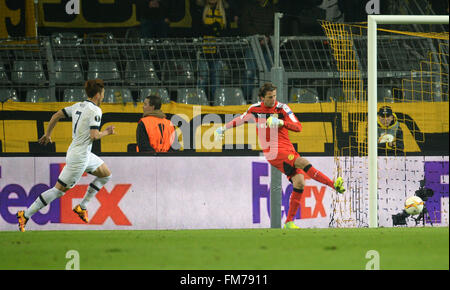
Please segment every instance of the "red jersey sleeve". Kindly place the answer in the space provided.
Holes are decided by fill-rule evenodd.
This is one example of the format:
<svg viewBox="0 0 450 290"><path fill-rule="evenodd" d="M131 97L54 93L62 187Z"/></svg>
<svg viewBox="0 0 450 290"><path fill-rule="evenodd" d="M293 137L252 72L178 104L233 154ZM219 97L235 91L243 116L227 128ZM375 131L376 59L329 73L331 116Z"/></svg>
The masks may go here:
<svg viewBox="0 0 450 290"><path fill-rule="evenodd" d="M282 110L284 117L284 127L289 130L292 131L297 132L301 132L302 128L302 126L301 124L295 115L289 107L288 105L284 104L282 108Z"/></svg>
<svg viewBox="0 0 450 290"><path fill-rule="evenodd" d="M226 124L225 127L227 129L234 128L232 127L237 127L245 123L245 122L249 122L255 119L251 111L252 107L250 107L246 112L239 116L235 118L231 121Z"/></svg>

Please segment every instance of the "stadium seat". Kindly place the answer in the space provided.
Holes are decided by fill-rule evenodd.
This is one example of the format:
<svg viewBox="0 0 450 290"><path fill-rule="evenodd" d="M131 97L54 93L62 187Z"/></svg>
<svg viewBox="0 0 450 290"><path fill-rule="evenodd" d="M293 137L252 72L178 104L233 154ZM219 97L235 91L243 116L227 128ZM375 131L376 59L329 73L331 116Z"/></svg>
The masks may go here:
<svg viewBox="0 0 450 290"><path fill-rule="evenodd" d="M136 83L140 84L147 83L160 83L160 81L156 74L154 66L151 61L129 61L126 63L125 78L129 83Z"/></svg>
<svg viewBox="0 0 450 290"><path fill-rule="evenodd" d="M432 91L428 91L427 93L430 97L431 98L430 101L437 102L438 102L446 101L446 95L448 98L448 93L443 92L441 87L440 87L438 83L436 83L431 85L435 86Z"/></svg>
<svg viewBox="0 0 450 290"><path fill-rule="evenodd" d="M5 102L9 100L14 101L19 101L16 90L14 89L12 89L0 88L0 101L1 103Z"/></svg>
<svg viewBox="0 0 450 290"><path fill-rule="evenodd" d="M226 85L231 83L232 81L232 77L231 66L229 62L224 60L217 60L215 63L215 68L219 84L224 84Z"/></svg>
<svg viewBox="0 0 450 290"><path fill-rule="evenodd" d="M259 102L259 98L257 96L259 90L258 85L258 67L253 53L251 50L247 50L244 57L244 63L242 67L244 71L241 77L241 80L244 93L247 98L251 98L253 103ZM256 89L256 94L255 93Z"/></svg>
<svg viewBox="0 0 450 290"><path fill-rule="evenodd" d="M141 38L141 31L140 27L131 27L126 30L125 37L126 39L130 39L137 40Z"/></svg>
<svg viewBox="0 0 450 290"><path fill-rule="evenodd" d="M209 83L209 71L210 71L208 63L204 58L202 58L198 60L195 65L195 69L197 72L198 76L198 80L200 84L205 85Z"/></svg>
<svg viewBox="0 0 450 290"><path fill-rule="evenodd" d="M0 60L10 60L12 56L11 55L11 51L9 50L0 50Z"/></svg>
<svg viewBox="0 0 450 290"><path fill-rule="evenodd" d="M30 44L29 46L25 47L17 47L14 49L12 49L12 53L13 57L12 59L17 60L29 60L29 61L33 60L37 61L38 60L45 61L46 55L45 48L41 47L41 43L37 43L35 44Z"/></svg>
<svg viewBox="0 0 450 290"><path fill-rule="evenodd" d="M418 88L418 82L417 84L410 80L406 80L406 79L402 81L402 87L401 85L403 96L403 101L409 102L414 101L420 101L421 99Z"/></svg>
<svg viewBox="0 0 450 290"><path fill-rule="evenodd" d="M36 103L41 102L57 102L56 98L51 98L51 94L49 89L41 88L43 89L31 89L26 92L26 97L25 101L28 102Z"/></svg>
<svg viewBox="0 0 450 290"><path fill-rule="evenodd" d="M120 55L116 40L114 39L114 35L111 33L88 33L83 42L84 42L86 51L86 55L92 56L98 59L118 60L120 59Z"/></svg>
<svg viewBox="0 0 450 290"><path fill-rule="evenodd" d="M241 88L229 87L231 88L217 88L215 91L213 104L216 106L235 105L245 105L246 103L245 99L244 98L243 93Z"/></svg>
<svg viewBox="0 0 450 290"><path fill-rule="evenodd" d="M88 79L95 79L99 78L103 80L104 82L121 80L120 79L121 77L117 66L115 62L111 61L89 61L88 66Z"/></svg>
<svg viewBox="0 0 450 290"><path fill-rule="evenodd" d="M194 72L191 63L187 61L183 60L175 59L163 62L162 71L162 80L166 83L172 83L183 84L192 83L195 81Z"/></svg>
<svg viewBox="0 0 450 290"><path fill-rule="evenodd" d="M177 102L180 103L186 104L203 105L209 105L209 101L208 100L205 92L203 89L191 88L179 88L181 89L177 89Z"/></svg>
<svg viewBox="0 0 450 290"><path fill-rule="evenodd" d="M291 88L290 96L289 101L291 103L318 103L319 101L318 93L316 89L312 88Z"/></svg>
<svg viewBox="0 0 450 290"><path fill-rule="evenodd" d="M258 97L259 90L260 89L256 87L252 89L252 103L258 103L260 100L259 95Z"/></svg>
<svg viewBox="0 0 450 290"><path fill-rule="evenodd" d="M212 60L208 61L204 59L200 59L196 64L197 78L197 83L198 87L205 89L208 87L217 87L220 85L228 85L232 84L232 75L231 66L229 62L224 60Z"/></svg>
<svg viewBox="0 0 450 290"><path fill-rule="evenodd" d="M79 37L76 33L68 32L64 32L60 33L53 33L51 37L54 56L57 59L65 59L69 58L76 59L82 59L84 56L83 50L80 46L83 39Z"/></svg>
<svg viewBox="0 0 450 290"><path fill-rule="evenodd" d="M406 79L402 81L403 100L407 102L423 102L421 101L429 102L431 101L438 102L442 101L442 94L441 89L439 86L432 88L436 84L431 84L430 81L420 81L419 79L407 80Z"/></svg>
<svg viewBox="0 0 450 290"><path fill-rule="evenodd" d="M78 44L82 42L82 38L78 37L79 36L75 33L71 32L57 32L52 34L51 36L53 44L61 45L64 44Z"/></svg>
<svg viewBox="0 0 450 290"><path fill-rule="evenodd" d="M35 84L41 84L46 82L46 76L45 76L42 64L40 61L28 60L17 60L13 62L12 78L12 82L24 84L22 83Z"/></svg>
<svg viewBox="0 0 450 290"><path fill-rule="evenodd" d="M0 84L9 84L10 82L10 81L6 72L5 64L2 62L0 62Z"/></svg>
<svg viewBox="0 0 450 290"><path fill-rule="evenodd" d="M142 102L145 98L146 97L152 94L158 94L161 98L162 103L170 103L170 97L167 89L165 88L142 88L141 90L140 88L139 95L140 99Z"/></svg>
<svg viewBox="0 0 450 290"><path fill-rule="evenodd" d="M104 98L103 102L108 103L126 103L133 102L132 94L130 90L129 89L119 88L105 88L105 91Z"/></svg>
<svg viewBox="0 0 450 290"><path fill-rule="evenodd" d="M327 101L343 101L345 98L344 93L342 87L331 87L333 88L328 88L326 92L326 97Z"/></svg>
<svg viewBox="0 0 450 290"><path fill-rule="evenodd" d="M390 102L390 103L394 101L393 98L392 90L388 88L382 87L378 87L377 90L377 101L380 102Z"/></svg>
<svg viewBox="0 0 450 290"><path fill-rule="evenodd" d="M347 92L347 96L344 92L342 87L334 87L327 89L326 96L326 100L329 101L331 100L336 101L341 101L339 102L346 101L351 101L349 100L357 101L359 96L357 95L363 93L362 91L358 91L352 92L351 91Z"/></svg>
<svg viewBox="0 0 450 290"><path fill-rule="evenodd" d="M66 102L78 102L86 100L87 98L85 94L85 92L83 88L77 88L75 89L65 89L63 93L63 101Z"/></svg>
<svg viewBox="0 0 450 290"><path fill-rule="evenodd" d="M80 65L77 61L55 61L54 65L55 67L55 83L60 84L64 84L79 83L83 81L84 80Z"/></svg>

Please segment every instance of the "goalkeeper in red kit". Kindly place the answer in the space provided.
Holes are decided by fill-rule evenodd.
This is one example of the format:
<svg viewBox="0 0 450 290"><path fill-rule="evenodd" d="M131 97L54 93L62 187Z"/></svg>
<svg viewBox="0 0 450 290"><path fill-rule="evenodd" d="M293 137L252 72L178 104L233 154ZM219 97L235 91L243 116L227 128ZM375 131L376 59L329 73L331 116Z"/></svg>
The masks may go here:
<svg viewBox="0 0 450 290"><path fill-rule="evenodd" d="M291 229L298 228L293 221L295 215L300 205L301 198L305 184L305 175L334 189L340 193L346 192L343 186L343 179L339 176L334 182L321 172L313 167L308 160L302 157L295 150L288 136L288 131L301 132L302 126L290 108L285 104L281 103L276 100L276 87L271 83L265 83L260 89L258 95L260 99L258 103L251 105L246 112L225 125L217 129L214 134L216 139L223 138L225 130L242 125L247 122L255 122L257 130L258 140L265 156L269 163L284 173L293 185L293 191L290 197L288 214L285 223L284 228Z"/></svg>

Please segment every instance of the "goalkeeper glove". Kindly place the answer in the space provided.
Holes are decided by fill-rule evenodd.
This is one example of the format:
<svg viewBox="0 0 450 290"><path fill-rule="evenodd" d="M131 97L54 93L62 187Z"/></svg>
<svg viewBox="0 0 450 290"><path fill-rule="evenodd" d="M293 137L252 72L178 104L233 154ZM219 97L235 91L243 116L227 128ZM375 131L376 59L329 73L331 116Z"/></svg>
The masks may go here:
<svg viewBox="0 0 450 290"><path fill-rule="evenodd" d="M224 125L223 127L219 127L219 128L215 130L214 134L214 138L216 141L221 140L224 138L224 133L226 129Z"/></svg>
<svg viewBox="0 0 450 290"><path fill-rule="evenodd" d="M279 119L276 117L270 116L266 121L266 125L270 128L276 128L284 126L284 121Z"/></svg>

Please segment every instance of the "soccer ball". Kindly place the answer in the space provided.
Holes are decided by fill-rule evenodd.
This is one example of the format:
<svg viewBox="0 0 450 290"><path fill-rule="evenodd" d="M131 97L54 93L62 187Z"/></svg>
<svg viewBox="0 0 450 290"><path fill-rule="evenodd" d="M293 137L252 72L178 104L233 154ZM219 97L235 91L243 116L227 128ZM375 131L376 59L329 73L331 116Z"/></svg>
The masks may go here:
<svg viewBox="0 0 450 290"><path fill-rule="evenodd" d="M424 203L422 199L420 197L416 196L412 196L408 198L407 198L405 202L405 212L409 214L410 215L417 215L421 213L423 209L424 205Z"/></svg>

